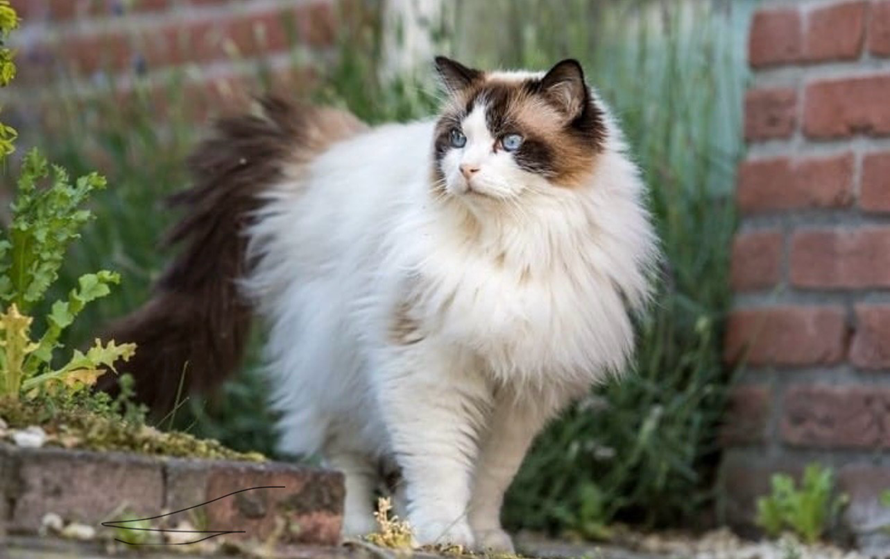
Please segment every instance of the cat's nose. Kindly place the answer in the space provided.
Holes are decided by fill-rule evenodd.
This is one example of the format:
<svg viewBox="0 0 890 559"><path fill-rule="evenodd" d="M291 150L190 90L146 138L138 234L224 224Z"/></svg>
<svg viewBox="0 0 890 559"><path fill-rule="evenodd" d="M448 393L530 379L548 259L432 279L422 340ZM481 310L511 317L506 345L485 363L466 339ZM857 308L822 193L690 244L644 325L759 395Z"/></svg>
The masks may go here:
<svg viewBox="0 0 890 559"><path fill-rule="evenodd" d="M464 164L460 164L460 170L465 179L469 180L472 176L480 170L478 165Z"/></svg>

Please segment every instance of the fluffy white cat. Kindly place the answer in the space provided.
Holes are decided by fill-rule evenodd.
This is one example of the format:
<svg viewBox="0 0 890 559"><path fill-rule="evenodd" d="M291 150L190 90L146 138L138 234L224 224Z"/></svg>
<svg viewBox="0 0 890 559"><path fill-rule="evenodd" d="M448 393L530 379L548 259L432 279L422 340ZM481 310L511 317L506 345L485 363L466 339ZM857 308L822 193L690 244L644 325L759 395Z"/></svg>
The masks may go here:
<svg viewBox="0 0 890 559"><path fill-rule="evenodd" d="M369 128L342 111L264 101L264 113L226 119L192 157L195 186L177 198L190 212L171 238L188 244L157 286L154 300L120 325L116 337L141 344L134 370L148 400L160 397L148 384L176 386L184 362L190 362L190 381L197 387L237 364L251 311L263 318L268 331L266 358L280 421L281 450L297 454L321 453L328 465L346 474L345 534L372 532L374 495L386 471L401 472L395 492L420 544L449 542L479 549L513 550L499 519L503 497L537 432L570 402L586 394L592 384L625 368L634 348L633 313L645 306L658 250L638 170L628 157L620 130L574 60L561 61L547 73L479 71L440 56L435 62L448 96L437 119Z"/></svg>

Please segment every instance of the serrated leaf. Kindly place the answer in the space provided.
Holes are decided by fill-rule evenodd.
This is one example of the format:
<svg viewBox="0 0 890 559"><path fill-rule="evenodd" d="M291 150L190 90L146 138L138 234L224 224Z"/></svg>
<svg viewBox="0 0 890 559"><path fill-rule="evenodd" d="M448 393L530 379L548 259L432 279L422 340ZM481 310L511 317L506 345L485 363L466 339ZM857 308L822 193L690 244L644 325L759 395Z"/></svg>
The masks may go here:
<svg viewBox="0 0 890 559"><path fill-rule="evenodd" d="M39 347L27 364L27 370L34 375L42 364L49 364L52 360L52 353L58 346L58 340L65 328L71 325L77 316L88 303L110 294L109 284L118 284L120 280L119 274L103 270L95 274L85 274L78 279L79 288L71 290L67 301L58 301L53 304L51 313L47 317L47 328L39 343Z"/></svg>
<svg viewBox="0 0 890 559"><path fill-rule="evenodd" d="M4 313L0 314L0 348L2 348L2 362L0 368L4 382L0 383L0 394L17 396L25 378L24 363L28 355L39 347L30 340L30 328L33 318L20 314L18 308L13 304Z"/></svg>
<svg viewBox="0 0 890 559"><path fill-rule="evenodd" d="M86 384L76 382L81 378L92 378L93 373L97 379L109 369L117 372L114 365L119 360L127 361L135 354L136 344L118 344L113 340L104 344L97 338L95 344L85 354L76 349L70 361L60 369L38 375L25 381L21 387L26 391L42 385L47 385L51 391L60 386L64 386L78 390L86 386ZM68 383L68 376L74 374L73 384Z"/></svg>

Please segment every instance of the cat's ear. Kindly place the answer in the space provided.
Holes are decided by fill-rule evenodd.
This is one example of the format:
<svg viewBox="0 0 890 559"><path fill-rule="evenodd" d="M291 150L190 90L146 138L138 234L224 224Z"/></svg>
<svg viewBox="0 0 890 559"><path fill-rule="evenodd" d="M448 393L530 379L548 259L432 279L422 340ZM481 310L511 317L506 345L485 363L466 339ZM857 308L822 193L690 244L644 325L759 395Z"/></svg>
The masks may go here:
<svg viewBox="0 0 890 559"><path fill-rule="evenodd" d="M435 61L436 69L444 85L450 93L454 93L459 92L465 89L470 85L483 77L483 72L466 67L458 62L443 56L436 56Z"/></svg>
<svg viewBox="0 0 890 559"><path fill-rule="evenodd" d="M574 118L580 114L588 100L588 93L582 67L576 59L567 59L558 63L548 71L541 81L540 90L548 99L552 103L570 118Z"/></svg>

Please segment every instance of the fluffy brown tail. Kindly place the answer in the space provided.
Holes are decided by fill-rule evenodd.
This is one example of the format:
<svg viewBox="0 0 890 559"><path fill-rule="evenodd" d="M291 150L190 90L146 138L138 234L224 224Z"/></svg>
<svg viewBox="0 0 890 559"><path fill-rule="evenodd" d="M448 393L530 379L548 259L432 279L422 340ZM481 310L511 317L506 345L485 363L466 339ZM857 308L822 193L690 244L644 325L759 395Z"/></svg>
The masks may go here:
<svg viewBox="0 0 890 559"><path fill-rule="evenodd" d="M106 336L119 342L135 342L138 347L135 357L119 370L135 376L137 399L149 405L153 413L163 413L173 407L181 381L186 393L214 388L238 368L243 356L251 324L251 305L238 291L236 282L248 272L245 256L247 239L243 231L262 202L258 194L284 179L285 170L304 164L327 145L360 129L363 125L346 112L292 105L277 98L261 99L262 115L246 114L217 121L212 135L197 147L188 160L192 181L192 188L170 197L170 205L185 211L185 216L167 235L165 245L181 247L177 255L154 286L151 299L139 309L113 324ZM114 375L104 375L99 387L114 392L117 384Z"/></svg>

